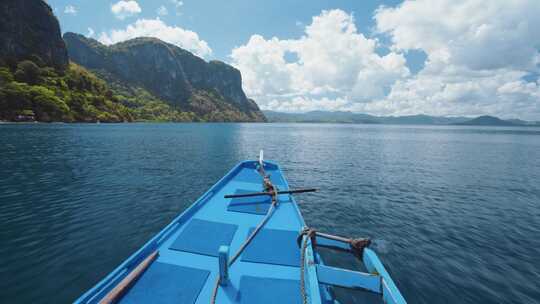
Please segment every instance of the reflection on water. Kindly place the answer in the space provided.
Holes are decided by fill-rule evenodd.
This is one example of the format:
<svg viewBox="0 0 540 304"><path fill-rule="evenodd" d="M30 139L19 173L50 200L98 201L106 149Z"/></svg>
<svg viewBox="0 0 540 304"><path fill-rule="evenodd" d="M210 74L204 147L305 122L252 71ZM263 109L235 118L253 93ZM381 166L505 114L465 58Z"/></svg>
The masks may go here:
<svg viewBox="0 0 540 304"><path fill-rule="evenodd" d="M540 248L540 128L498 128L291 124L125 124L115 125L5 124L0 126L0 303L62 303L71 301L93 285L163 227L239 161L258 157L258 150L264 148L266 157L280 162L291 185L321 188L319 193L297 197L307 224L321 230L349 236L370 236L375 240L373 245L410 303L539 303ZM350 258L325 253L331 263L351 267ZM336 291L345 302L353 303L350 291Z"/></svg>

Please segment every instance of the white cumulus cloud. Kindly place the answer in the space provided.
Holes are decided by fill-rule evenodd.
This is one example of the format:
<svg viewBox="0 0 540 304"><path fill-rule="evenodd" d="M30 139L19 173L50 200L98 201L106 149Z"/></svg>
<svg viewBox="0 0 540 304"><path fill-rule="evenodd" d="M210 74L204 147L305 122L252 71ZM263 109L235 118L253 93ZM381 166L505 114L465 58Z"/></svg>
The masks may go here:
<svg viewBox="0 0 540 304"><path fill-rule="evenodd" d="M538 82L526 82L523 77L530 73L537 73L539 69L540 23L540 1L491 1L469 0L455 1L445 0L433 5L428 0L406 1L395 8L381 7L374 14L377 31L390 36L393 50L423 50L428 58L424 68L416 75L404 81L395 82L387 98L378 102L379 106L395 113L413 113L423 112L442 115L471 115L490 114L505 117L519 117L529 119L540 119L540 88Z"/></svg>
<svg viewBox="0 0 540 304"><path fill-rule="evenodd" d="M503 1L463 0L439 0L435 6L430 0L407 0L394 7L381 6L373 12L374 27L367 36L357 29L353 15L341 10L324 11L304 27L304 35L297 39L270 38L254 35L244 44L232 50L231 63L241 70L246 92L257 101L262 108L292 111L302 111L318 109L347 110L383 115L424 114L441 115L496 115L505 118L516 117L540 121L540 29L540 1L534 0ZM424 52L428 57L419 73L412 73L407 69L406 54L412 50ZM388 40L390 44L385 46L379 42Z"/></svg>
<svg viewBox="0 0 540 304"><path fill-rule="evenodd" d="M338 105L343 107L356 103L364 103L382 97L394 81L409 76L403 55L393 52L383 56L376 53L377 41L366 37L356 29L353 16L341 10L331 10L314 17L310 25L305 26L305 35L297 39L283 40L276 38L266 39L259 35L253 35L246 44L233 49L231 56L233 64L242 71L244 87L249 95L255 98L261 107L267 109L276 108L280 102L279 109L293 111L310 108L305 105L311 101L327 108L334 108Z"/></svg>
<svg viewBox="0 0 540 304"><path fill-rule="evenodd" d="M66 7L65 5L64 12L65 14L74 15L76 15L78 11L77 10L75 6L71 5L67 5Z"/></svg>
<svg viewBox="0 0 540 304"><path fill-rule="evenodd" d="M395 8L382 7L377 10L374 17L379 31L390 35L395 48L404 50L409 49L420 49L426 52L432 61L463 65L475 70L503 68L532 69L539 62L538 50L540 39L540 20L537 16L540 11L540 1L531 0L509 1L498 0L492 1L471 0L463 1L439 0L436 5L430 5L431 1L422 0L418 1L406 1L401 5Z"/></svg>
<svg viewBox="0 0 540 304"><path fill-rule="evenodd" d="M137 1L133 0L129 0L127 1L121 0L111 5L111 11L118 19L122 20L128 17L130 17L139 14L142 10Z"/></svg>
<svg viewBox="0 0 540 304"><path fill-rule="evenodd" d="M154 37L175 45L190 51L201 57L208 57L212 52L206 41L199 38L198 34L192 31L183 29L182 27L170 26L166 24L158 18L156 19L139 19L134 23L129 25L124 29L116 29L101 33L98 40L103 43L108 45L138 37Z"/></svg>

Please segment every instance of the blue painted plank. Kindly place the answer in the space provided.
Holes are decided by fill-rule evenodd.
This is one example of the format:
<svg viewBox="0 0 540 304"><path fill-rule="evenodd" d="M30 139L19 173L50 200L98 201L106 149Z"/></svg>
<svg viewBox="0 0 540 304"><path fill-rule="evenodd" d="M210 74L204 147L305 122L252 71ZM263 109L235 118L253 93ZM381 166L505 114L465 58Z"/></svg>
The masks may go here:
<svg viewBox="0 0 540 304"><path fill-rule="evenodd" d="M261 185L263 180L259 173L254 169L247 168L243 168L235 177L235 181L238 181L248 183L253 183Z"/></svg>
<svg viewBox="0 0 540 304"><path fill-rule="evenodd" d="M247 247L242 255L242 261L247 262L261 263L300 267L300 254L296 239L298 235L297 231L280 230L272 229L261 229L251 242ZM251 228L246 236L246 238L250 235L254 228Z"/></svg>
<svg viewBox="0 0 540 304"><path fill-rule="evenodd" d="M157 262L154 262L136 283L125 295L120 301L121 304L142 303L177 303L194 304L209 275L209 271L202 270Z"/></svg>
<svg viewBox="0 0 540 304"><path fill-rule="evenodd" d="M255 197L235 198L231 200L228 206L227 210L230 211L248 213L254 214L265 215L270 207L271 201L271 196L257 196ZM237 189L234 194L239 194L252 193L257 191L251 190Z"/></svg>
<svg viewBox="0 0 540 304"><path fill-rule="evenodd" d="M337 241L321 237L316 237L316 242L317 246L320 246L334 249L344 251L350 251L350 245L347 243Z"/></svg>
<svg viewBox="0 0 540 304"><path fill-rule="evenodd" d="M320 304L324 301L321 297L321 293L317 276L315 257L314 253L312 249L311 239L307 239L307 247L305 252L304 271L304 282L303 282L307 298L308 298L308 303L313 304ZM304 235L302 240L302 244L308 236ZM324 299L327 301L331 301L334 299Z"/></svg>
<svg viewBox="0 0 540 304"><path fill-rule="evenodd" d="M237 229L236 225L222 223L196 219L193 219L176 239L170 247L171 249L212 256L218 256L219 247L223 245L229 246Z"/></svg>
<svg viewBox="0 0 540 304"><path fill-rule="evenodd" d="M299 281L295 280L290 280L266 278L247 276L242 276L240 283L240 289L238 297L241 304L251 304L255 303L260 304L274 304L279 303L302 304L299 290Z"/></svg>
<svg viewBox="0 0 540 304"><path fill-rule="evenodd" d="M365 248L363 255L363 262L367 269L371 273L375 273L379 275L383 278L383 298L385 301L385 303L392 304L406 304L405 300L383 265L377 256L375 252L368 248Z"/></svg>
<svg viewBox="0 0 540 304"><path fill-rule="evenodd" d="M381 293L381 277L371 274L359 272L343 269L321 265L317 265L317 271L319 283L343 287L353 289L359 289L368 290L377 293Z"/></svg>

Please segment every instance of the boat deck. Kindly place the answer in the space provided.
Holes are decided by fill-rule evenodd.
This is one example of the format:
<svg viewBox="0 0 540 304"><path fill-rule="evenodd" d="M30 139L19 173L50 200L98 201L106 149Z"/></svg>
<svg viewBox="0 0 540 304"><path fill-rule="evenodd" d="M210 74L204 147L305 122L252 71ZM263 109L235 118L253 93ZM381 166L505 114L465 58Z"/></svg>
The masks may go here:
<svg viewBox="0 0 540 304"><path fill-rule="evenodd" d="M234 255L251 232L263 219L270 205L270 197L261 197L225 199L224 195L237 193L262 191L262 179L256 170L255 162L244 162L233 170L192 206L138 252L130 258L131 262L121 266L112 274L101 283L106 285L98 286L87 293L87 300L81 303L96 303L138 264L142 258L157 249L159 255L121 299L119 303L186 303L209 304L219 274L218 251L221 245L230 245L230 256ZM304 224L296 204L290 195L279 195L277 208L267 223L229 269L229 279L226 285L221 285L215 303L300 303L300 251L296 243L296 239ZM277 166L265 163L266 172L270 175L273 184L281 190L288 189L288 185Z"/></svg>
<svg viewBox="0 0 540 304"><path fill-rule="evenodd" d="M193 303L208 304L219 273L217 253L220 245L229 245L226 241L230 239L230 255L234 254L249 235L250 231L260 223L270 205L270 198L223 199L223 195L241 192L262 192L262 179L254 168L243 167L217 192L209 200L193 217L167 240L159 249L160 256L155 262L200 269L209 272L200 292ZM298 298L300 285L299 280L300 252L296 244L296 238L303 225L295 205L290 200L288 195L281 195L277 209L261 231L229 270L229 283L220 288L216 303L249 303L260 302L259 298L266 292L270 298L276 295L272 288L272 284L286 285L287 281L274 281L278 280L288 280L293 288L291 296ZM287 188L283 178L278 171L267 170L274 184L281 189ZM286 298L283 303L295 303L295 298ZM251 201L259 204L248 204L254 208L242 208ZM125 298L129 299L129 292Z"/></svg>
<svg viewBox="0 0 540 304"><path fill-rule="evenodd" d="M224 195L263 192L263 179L257 171L258 161L244 161L234 168L192 205L99 283L74 302L78 304L99 303L161 303L210 304L219 278L224 278L219 286L215 303L226 304L238 303L242 304L303 303L320 304L333 304L338 303L330 286L367 291L366 295L378 295L377 301L392 304L407 304L374 251L360 244L370 245L368 239L349 239L309 230L302 237L303 250L298 249L297 236L305 225L297 205L290 194L277 195L278 203L269 219L228 269L228 279L224 267L242 246L253 230L263 222L272 203L270 196L259 196L225 199ZM318 246L353 253L362 260L367 272L352 271L325 265L319 254L313 250L312 241ZM279 167L271 162L264 162L264 168L277 190L290 190ZM363 303L372 302L362 297L355 298ZM302 260L301 251L305 254Z"/></svg>

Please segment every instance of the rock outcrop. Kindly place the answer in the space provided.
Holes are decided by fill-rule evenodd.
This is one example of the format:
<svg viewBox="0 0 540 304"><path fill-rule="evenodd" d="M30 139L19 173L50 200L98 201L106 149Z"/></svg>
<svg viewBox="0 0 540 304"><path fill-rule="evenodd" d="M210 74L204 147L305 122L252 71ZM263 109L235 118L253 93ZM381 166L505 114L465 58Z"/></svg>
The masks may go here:
<svg viewBox="0 0 540 304"><path fill-rule="evenodd" d="M54 67L58 69L65 69L68 64L68 55L64 42L62 38L58 21L54 15L49 5L42 1L32 0L0 0L0 56L3 60L22 61L20 60L30 59L34 61L40 61L45 65Z"/></svg>
<svg viewBox="0 0 540 304"><path fill-rule="evenodd" d="M228 117L236 117L242 121L265 121L264 116L254 101L247 98L242 88L242 81L240 71L225 63L218 61L212 61L208 62L183 49L155 38L142 37L115 44L111 46L106 46L95 40L73 33L65 33L64 38L71 60L96 72L105 71L109 76L113 75L121 81L145 88L154 95L173 106L185 111L190 111L202 116L212 112L212 117L221 117L223 112Z"/></svg>

